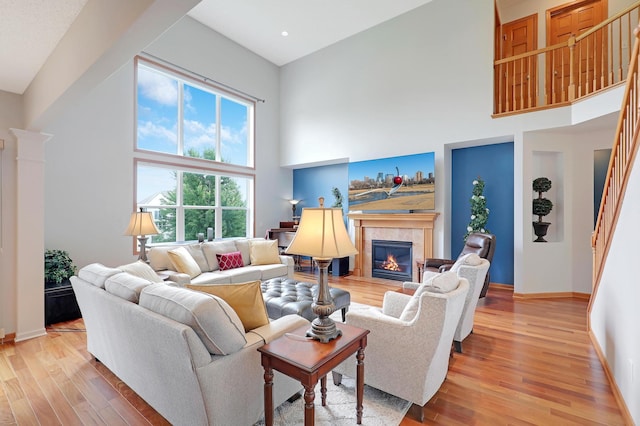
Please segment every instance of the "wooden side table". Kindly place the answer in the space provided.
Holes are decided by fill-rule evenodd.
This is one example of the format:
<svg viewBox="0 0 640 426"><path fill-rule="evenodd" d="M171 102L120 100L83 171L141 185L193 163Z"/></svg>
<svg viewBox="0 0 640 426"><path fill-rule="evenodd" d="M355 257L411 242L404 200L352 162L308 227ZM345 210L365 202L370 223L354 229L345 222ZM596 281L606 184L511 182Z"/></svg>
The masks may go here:
<svg viewBox="0 0 640 426"><path fill-rule="evenodd" d="M304 426L314 426L315 409L314 405L315 393L314 389L320 379L321 385L322 405L326 406L326 375L334 368L353 354L357 352L357 376L356 380L357 396L356 406L357 424L361 424L362 419L364 380L364 351L370 331L338 322L336 326L343 332L342 336L325 343L309 339L305 337L308 325L299 328L292 332L288 333L257 349L261 354L261 362L264 369L264 398L265 426L273 426L273 408L272 393L274 369L301 382L305 389L304 396L305 405L304 418Z"/></svg>

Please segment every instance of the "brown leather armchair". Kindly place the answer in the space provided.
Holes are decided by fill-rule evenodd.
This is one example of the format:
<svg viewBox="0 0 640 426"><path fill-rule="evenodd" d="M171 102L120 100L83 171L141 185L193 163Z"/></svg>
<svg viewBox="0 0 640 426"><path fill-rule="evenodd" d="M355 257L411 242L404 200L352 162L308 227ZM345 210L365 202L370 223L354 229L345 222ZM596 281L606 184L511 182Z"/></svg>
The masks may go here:
<svg viewBox="0 0 640 426"><path fill-rule="evenodd" d="M494 234L471 233L467 238L465 245L458 258L470 253L476 253L480 257L492 262L495 249L495 244L496 238ZM424 260L423 271L429 271L442 272L450 269L456 260L431 258ZM489 272L487 272L483 287L479 297L481 298L486 296L490 280Z"/></svg>

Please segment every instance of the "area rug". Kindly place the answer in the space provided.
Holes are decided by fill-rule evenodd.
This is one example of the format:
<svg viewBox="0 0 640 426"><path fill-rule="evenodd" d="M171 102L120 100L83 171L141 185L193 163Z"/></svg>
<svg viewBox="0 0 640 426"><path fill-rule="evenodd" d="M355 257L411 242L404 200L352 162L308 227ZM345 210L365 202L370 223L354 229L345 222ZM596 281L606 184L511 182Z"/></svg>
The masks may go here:
<svg viewBox="0 0 640 426"><path fill-rule="evenodd" d="M319 426L333 426L352 425L356 424L356 400L355 379L343 375L342 384L335 387L330 373L327 378L327 406L323 407L321 403L320 383L315 389L316 396L315 401L315 424ZM375 388L365 385L364 389L363 412L362 425L383 426L389 426L398 425L406 414L411 404L407 401L381 391ZM279 426L303 425L304 421L304 397L300 398L293 402L285 402L274 410L274 425ZM368 309L366 305L359 304L351 302L349 310ZM331 315L336 322L341 322L341 315L339 311ZM366 375L366 348L365 350L365 377ZM263 419L255 425L264 425Z"/></svg>

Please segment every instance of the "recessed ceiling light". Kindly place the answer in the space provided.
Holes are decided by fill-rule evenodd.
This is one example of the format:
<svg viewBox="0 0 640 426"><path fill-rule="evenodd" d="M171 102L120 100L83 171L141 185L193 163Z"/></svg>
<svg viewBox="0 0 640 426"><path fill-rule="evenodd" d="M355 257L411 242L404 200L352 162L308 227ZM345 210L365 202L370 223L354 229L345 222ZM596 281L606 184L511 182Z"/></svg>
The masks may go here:
<svg viewBox="0 0 640 426"><path fill-rule="evenodd" d="M285 37L289 35L290 34L286 31L282 31L281 34L284 38Z"/></svg>

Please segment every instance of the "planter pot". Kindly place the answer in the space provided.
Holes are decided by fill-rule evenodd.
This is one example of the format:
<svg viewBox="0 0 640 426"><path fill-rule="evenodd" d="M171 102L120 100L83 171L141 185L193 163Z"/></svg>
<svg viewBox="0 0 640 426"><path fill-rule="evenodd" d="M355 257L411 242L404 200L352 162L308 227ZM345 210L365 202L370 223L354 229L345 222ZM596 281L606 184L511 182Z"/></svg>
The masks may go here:
<svg viewBox="0 0 640 426"><path fill-rule="evenodd" d="M542 237L546 236L548 228L551 223L549 222L544 222L534 221L533 224L534 232L537 237L539 237L533 242L548 242Z"/></svg>

